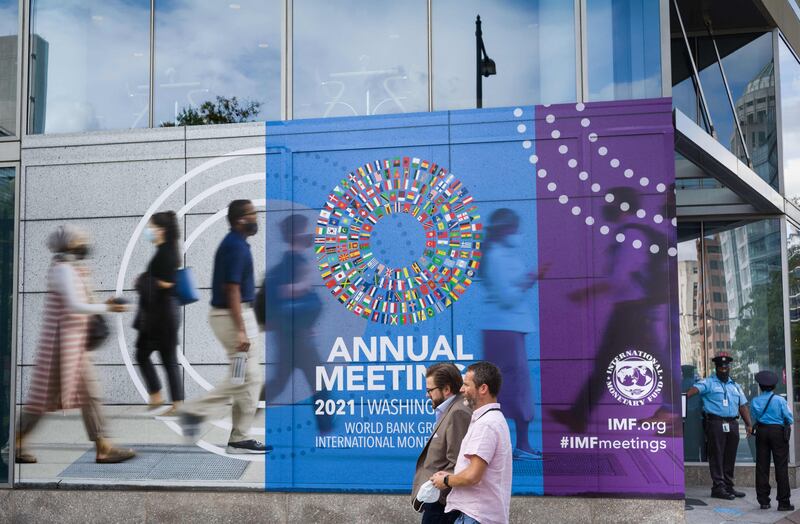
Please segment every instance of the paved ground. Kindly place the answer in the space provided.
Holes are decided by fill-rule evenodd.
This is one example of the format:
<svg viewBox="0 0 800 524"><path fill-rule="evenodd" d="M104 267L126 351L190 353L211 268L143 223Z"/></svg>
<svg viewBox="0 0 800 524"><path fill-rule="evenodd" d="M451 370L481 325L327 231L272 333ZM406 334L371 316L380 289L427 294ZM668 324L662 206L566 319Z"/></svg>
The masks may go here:
<svg viewBox="0 0 800 524"><path fill-rule="evenodd" d="M138 470L146 466L154 475L138 471L138 480L130 484L168 485L172 486L192 484L176 462L176 475L170 475L169 464L159 464L159 469L150 463L157 459L156 452L164 453L157 446L167 447L184 456L188 452L197 467L197 479L210 484L220 483L228 487L237 486L241 488L264 488L264 456L225 455L224 451L230 426L230 419L206 424L200 445L188 443L180 434L176 422L157 419L143 407L107 406L105 412L112 439L116 445L136 449L139 455L126 465ZM85 475L69 473L66 469L94 447L92 443L88 441L79 412L73 409L65 414L56 413L47 415L31 435L26 444L26 449L38 457L38 464L16 465L16 481L31 484L59 482L84 484L89 480L98 479L100 483L114 483L112 479L103 480L109 475L92 475L93 468L85 468ZM220 459L237 462L245 459L246 466L237 479L215 475L213 468L218 465ZM254 422L254 437L264 441L264 426L263 409ZM201 475L205 461L212 469ZM118 469L118 465L99 465L100 468Z"/></svg>
<svg viewBox="0 0 800 524"><path fill-rule="evenodd" d="M709 488L686 487L686 505L685 520L687 524L747 523L763 523L800 524L800 489L792 490L792 502L799 510L794 512L777 512L777 501L772 500L772 508L768 510L761 510L756 499L754 488L744 488L737 486L738 489L748 494L745 498L728 501L710 498ZM772 497L775 493L773 485Z"/></svg>

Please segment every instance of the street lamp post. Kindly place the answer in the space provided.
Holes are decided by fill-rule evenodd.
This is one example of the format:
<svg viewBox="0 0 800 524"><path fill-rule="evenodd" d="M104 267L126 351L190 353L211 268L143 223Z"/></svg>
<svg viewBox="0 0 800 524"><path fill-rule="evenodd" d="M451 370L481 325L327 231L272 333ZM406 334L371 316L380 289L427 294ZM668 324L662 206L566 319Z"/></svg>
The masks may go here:
<svg viewBox="0 0 800 524"><path fill-rule="evenodd" d="M482 77L488 77L492 75L496 75L496 67L495 62L491 59L487 55L482 37L481 22L479 14L476 19L476 30L475 34L476 38L476 104L477 108L482 108Z"/></svg>

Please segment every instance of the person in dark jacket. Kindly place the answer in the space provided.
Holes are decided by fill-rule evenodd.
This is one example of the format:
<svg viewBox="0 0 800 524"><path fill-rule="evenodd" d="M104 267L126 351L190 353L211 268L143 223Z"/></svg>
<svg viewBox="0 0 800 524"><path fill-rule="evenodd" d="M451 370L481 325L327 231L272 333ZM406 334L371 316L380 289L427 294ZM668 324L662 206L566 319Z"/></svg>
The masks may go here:
<svg viewBox="0 0 800 524"><path fill-rule="evenodd" d="M179 308L174 292L177 271L180 265L180 256L178 243L180 232L176 215L172 210L153 214L144 235L156 246L156 251L149 263L145 272L137 278L136 288L139 295L139 307L134 326L138 331L136 358L141 370L149 395L149 405L151 409L159 408L164 402L161 392L161 383L150 357L152 353L157 351L166 370L173 406L162 416L173 416L184 399L184 390L177 355L177 336L179 325Z"/></svg>

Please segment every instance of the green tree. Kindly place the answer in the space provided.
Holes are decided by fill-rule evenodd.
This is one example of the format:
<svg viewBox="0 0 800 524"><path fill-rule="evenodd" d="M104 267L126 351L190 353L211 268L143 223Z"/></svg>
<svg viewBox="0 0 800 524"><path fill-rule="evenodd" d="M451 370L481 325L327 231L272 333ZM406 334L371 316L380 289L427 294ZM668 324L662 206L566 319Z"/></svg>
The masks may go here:
<svg viewBox="0 0 800 524"><path fill-rule="evenodd" d="M246 122L260 113L261 102L247 100L240 102L235 96L230 98L217 96L215 101L206 101L197 108L191 106L182 109L176 118L176 122L161 122L160 127L166 127L217 124Z"/></svg>

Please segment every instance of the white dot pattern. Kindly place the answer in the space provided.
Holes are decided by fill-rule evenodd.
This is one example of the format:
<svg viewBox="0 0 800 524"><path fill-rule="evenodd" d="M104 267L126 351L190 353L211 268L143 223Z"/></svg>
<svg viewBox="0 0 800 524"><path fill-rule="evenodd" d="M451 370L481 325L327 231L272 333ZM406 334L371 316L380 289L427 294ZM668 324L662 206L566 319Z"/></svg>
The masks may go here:
<svg viewBox="0 0 800 524"><path fill-rule="evenodd" d="M613 168L618 168L622 165L619 158L610 158L609 165ZM560 144L557 151L562 155L566 155L571 149L565 144ZM598 134L593 131L586 136L589 142L594 143L599 140ZM641 249L644 244L640 239L633 239L630 244L635 249ZM609 152L608 147L602 145L596 150L600 156L605 157ZM622 171L625 178L632 179L635 174L632 168L627 168ZM648 248L649 252L653 254L659 253L661 249L658 244L651 244ZM588 226L592 226L597 222L593 216L585 216L584 223ZM579 165L577 158L569 158L566 164L571 168L575 168ZM600 225L599 230L602 235L608 235L611 231L609 225ZM560 129L551 129L550 136L554 139L558 139L562 136ZM558 197L558 202L563 205L567 204L570 200L567 194L563 194ZM609 192L604 195L604 200L609 204L615 201L615 195ZM554 124L556 120L554 113L546 114L545 121L549 124ZM636 209L636 216L642 220L647 216L646 209ZM578 173L578 178L582 181L588 181L589 173L583 170ZM580 126L588 129L592 121L588 118L581 118ZM627 240L624 233L616 233L615 240L621 244ZM641 177L638 181L640 186L645 187L649 185L650 181L647 177ZM573 215L577 216L581 214L582 210L580 206L575 205L570 210ZM590 187L593 193L601 192L601 185L594 182ZM557 184L550 181L547 185L547 190L554 193L557 189ZM630 204L622 201L619 206L624 213L630 210ZM662 215L656 213L653 217L654 223L661 224L664 219ZM518 118L522 116L524 112L522 108L514 108L513 115ZM537 169L538 177L544 179L548 174L545 169ZM660 183L655 186L658 192L663 193L667 188L665 184ZM530 140L526 140L522 142L523 149L530 149L533 145ZM538 156L534 154L529 157L530 164L538 164ZM527 129L526 125L521 123L517 127L518 133L524 133ZM677 249L671 247L666 251L671 256L677 256ZM580 112L585 111L585 104L579 103L574 108ZM673 226L677 226L677 221L674 217L671 221ZM550 103L543 106L550 107Z"/></svg>

